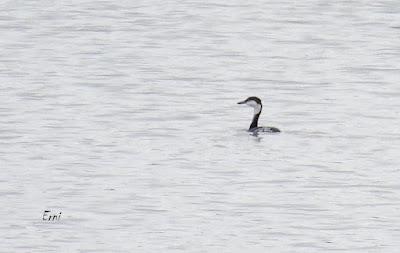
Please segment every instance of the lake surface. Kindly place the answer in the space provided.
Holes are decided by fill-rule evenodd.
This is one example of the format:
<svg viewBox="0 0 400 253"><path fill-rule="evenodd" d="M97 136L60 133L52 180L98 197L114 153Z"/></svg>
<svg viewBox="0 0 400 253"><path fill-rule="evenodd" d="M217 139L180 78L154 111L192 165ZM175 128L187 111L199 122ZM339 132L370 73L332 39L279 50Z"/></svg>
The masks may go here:
<svg viewBox="0 0 400 253"><path fill-rule="evenodd" d="M0 239L3 252L286 252L398 252L400 233L400 1L311 1L48 1L0 1L0 218ZM252 136L246 132L252 117L252 108L235 104L249 96L258 96L264 101L260 124L281 128L281 134ZM44 210L61 215L60 220L43 221Z"/></svg>

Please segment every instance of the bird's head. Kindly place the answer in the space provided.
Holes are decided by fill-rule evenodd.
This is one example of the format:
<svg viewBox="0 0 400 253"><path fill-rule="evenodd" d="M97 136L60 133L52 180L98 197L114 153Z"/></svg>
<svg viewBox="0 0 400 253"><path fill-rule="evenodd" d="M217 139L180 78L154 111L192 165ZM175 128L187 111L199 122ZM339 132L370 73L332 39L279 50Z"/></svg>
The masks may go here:
<svg viewBox="0 0 400 253"><path fill-rule="evenodd" d="M245 100L237 103L240 104L245 104L249 106L254 108L254 114L257 114L261 112L262 106L261 100L257 97L249 97Z"/></svg>

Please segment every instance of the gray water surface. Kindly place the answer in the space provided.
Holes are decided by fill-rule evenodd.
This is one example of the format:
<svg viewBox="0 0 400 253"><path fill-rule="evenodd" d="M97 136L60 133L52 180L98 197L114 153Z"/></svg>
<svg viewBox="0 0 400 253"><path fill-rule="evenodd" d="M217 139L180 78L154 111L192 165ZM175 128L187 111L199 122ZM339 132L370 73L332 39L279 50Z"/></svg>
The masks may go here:
<svg viewBox="0 0 400 253"><path fill-rule="evenodd" d="M400 2L396 1L151 1L0 1L0 235L2 252L285 252L397 252L400 245L400 118ZM259 123L280 128L282 134L251 136L246 131L252 116L251 108L235 104L249 96L259 96L265 105ZM43 211L62 212L60 221L42 221Z"/></svg>

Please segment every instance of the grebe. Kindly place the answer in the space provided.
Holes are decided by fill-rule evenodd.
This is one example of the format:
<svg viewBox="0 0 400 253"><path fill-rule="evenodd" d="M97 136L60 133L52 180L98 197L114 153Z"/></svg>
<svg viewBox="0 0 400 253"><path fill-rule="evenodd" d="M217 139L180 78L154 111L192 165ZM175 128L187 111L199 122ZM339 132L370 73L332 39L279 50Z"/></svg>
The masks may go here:
<svg viewBox="0 0 400 253"><path fill-rule="evenodd" d="M261 100L257 97L249 97L245 100L237 103L240 104L245 104L249 106L254 108L254 114L253 119L248 131L255 133L262 132L277 133L281 131L278 128L274 127L258 127L258 120L262 110L262 105Z"/></svg>

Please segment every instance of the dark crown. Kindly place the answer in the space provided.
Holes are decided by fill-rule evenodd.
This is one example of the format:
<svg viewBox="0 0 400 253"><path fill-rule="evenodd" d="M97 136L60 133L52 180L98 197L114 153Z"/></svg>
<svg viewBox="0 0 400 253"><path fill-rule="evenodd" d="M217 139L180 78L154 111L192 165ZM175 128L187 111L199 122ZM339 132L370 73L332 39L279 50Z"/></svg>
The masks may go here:
<svg viewBox="0 0 400 253"><path fill-rule="evenodd" d="M247 102L253 100L254 101L258 104L261 104L261 100L257 97L252 96L254 97L249 97L244 101Z"/></svg>

